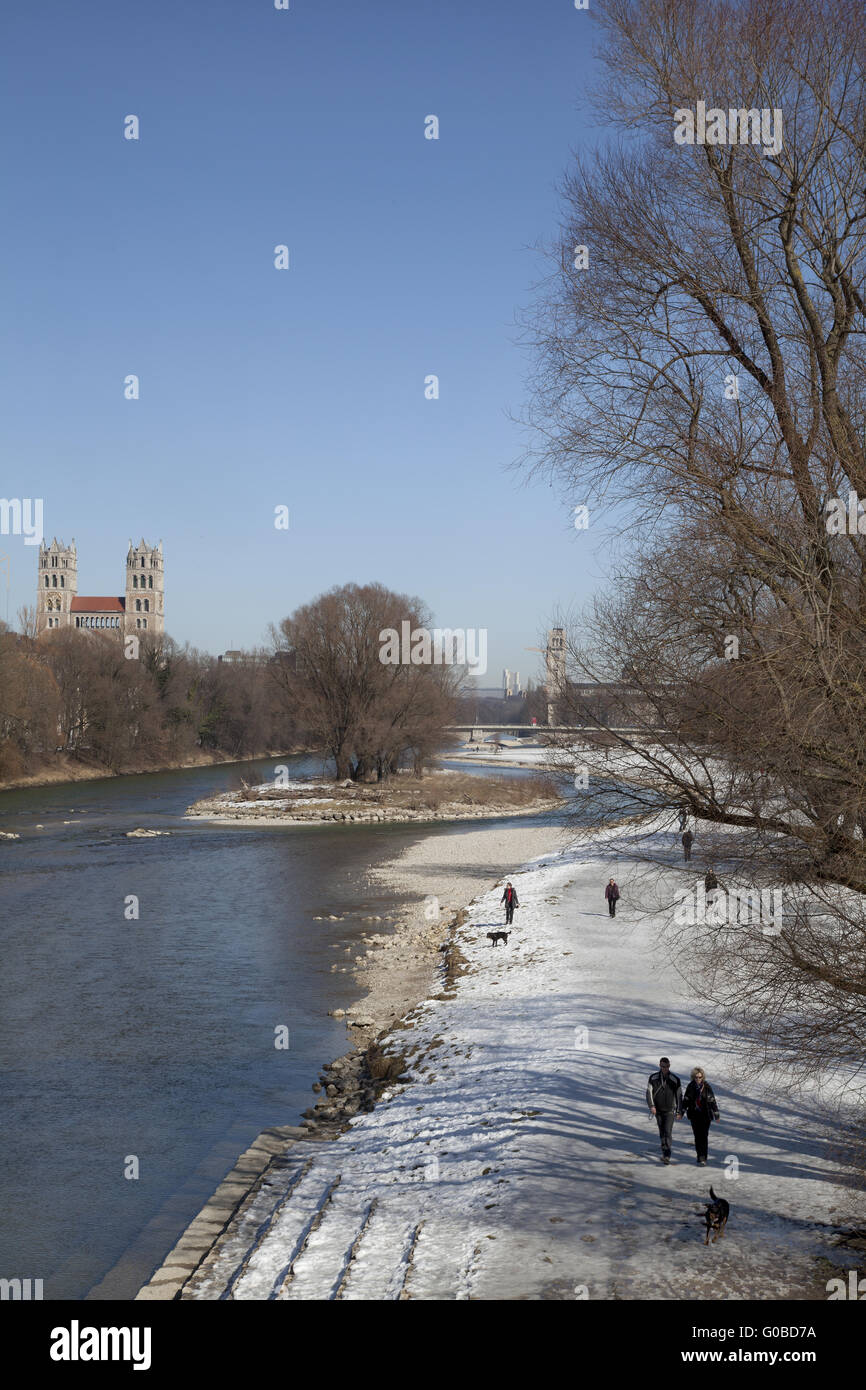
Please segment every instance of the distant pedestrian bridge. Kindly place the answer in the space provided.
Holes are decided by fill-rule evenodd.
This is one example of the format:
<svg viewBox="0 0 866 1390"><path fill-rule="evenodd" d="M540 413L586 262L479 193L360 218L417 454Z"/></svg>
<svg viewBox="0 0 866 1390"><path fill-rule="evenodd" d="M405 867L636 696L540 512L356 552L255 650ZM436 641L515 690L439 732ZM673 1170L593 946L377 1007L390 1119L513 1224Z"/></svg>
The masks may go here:
<svg viewBox="0 0 866 1390"><path fill-rule="evenodd" d="M520 725L501 723L503 724L467 724L447 726L445 732L474 735L502 734L529 742L542 739L550 734L568 734L581 737L609 733L614 734L640 736L661 735L665 731L658 729L650 730L643 726L627 726L623 727L572 725Z"/></svg>

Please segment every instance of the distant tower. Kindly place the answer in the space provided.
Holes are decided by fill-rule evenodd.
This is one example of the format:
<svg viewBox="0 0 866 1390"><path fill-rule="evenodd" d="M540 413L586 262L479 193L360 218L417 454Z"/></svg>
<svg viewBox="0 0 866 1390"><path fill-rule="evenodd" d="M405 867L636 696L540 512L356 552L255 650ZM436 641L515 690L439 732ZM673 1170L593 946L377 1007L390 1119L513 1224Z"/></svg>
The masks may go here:
<svg viewBox="0 0 866 1390"><path fill-rule="evenodd" d="M164 634L164 578L162 541L155 548L147 545L143 538L137 548L130 542L127 558L124 629L127 634L146 632L156 634Z"/></svg>
<svg viewBox="0 0 866 1390"><path fill-rule="evenodd" d="M549 726L555 723L555 703L565 689L566 663L565 628L558 627L549 630L546 651L546 672L547 720Z"/></svg>
<svg viewBox="0 0 866 1390"><path fill-rule="evenodd" d="M70 611L72 599L77 596L77 553L74 538L70 547L59 544L55 536L50 546L40 544L37 598L37 634L48 628L66 627L70 625Z"/></svg>

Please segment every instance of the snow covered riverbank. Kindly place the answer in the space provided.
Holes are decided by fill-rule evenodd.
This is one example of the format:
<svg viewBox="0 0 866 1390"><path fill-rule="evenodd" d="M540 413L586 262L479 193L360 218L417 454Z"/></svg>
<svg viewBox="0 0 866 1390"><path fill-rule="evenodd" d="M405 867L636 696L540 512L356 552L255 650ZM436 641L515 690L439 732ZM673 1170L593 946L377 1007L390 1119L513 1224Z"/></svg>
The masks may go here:
<svg viewBox="0 0 866 1390"><path fill-rule="evenodd" d="M857 1255L838 1246L838 1230L850 1220L850 1203L815 1096L799 1102L774 1098L756 1076L738 1072L660 941L660 914L637 912L628 889L646 874L647 828L633 825L599 832L564 851L552 840L549 854L512 876L521 904L508 945L493 947L486 932L502 926L501 885L480 895L452 937L467 972L414 1009L390 1035L389 1047L407 1058L406 1076L330 1143L303 1138L286 1146L184 1287L181 1297L255 1299L463 1299L824 1299L833 1268L856 1267ZM688 1122L676 1124L672 1166L660 1165L657 1132L644 1103L646 1077L664 1053L685 1080L692 1065L703 1065L720 1101L721 1123L710 1130L710 1165L696 1168ZM732 1204L725 1240L704 1246L702 1214L710 1183ZM654 847L673 898L688 873L678 862L678 834L657 829ZM609 919L602 888L614 874L624 894L616 919ZM158 1276L139 1297L165 1297L172 1282Z"/></svg>

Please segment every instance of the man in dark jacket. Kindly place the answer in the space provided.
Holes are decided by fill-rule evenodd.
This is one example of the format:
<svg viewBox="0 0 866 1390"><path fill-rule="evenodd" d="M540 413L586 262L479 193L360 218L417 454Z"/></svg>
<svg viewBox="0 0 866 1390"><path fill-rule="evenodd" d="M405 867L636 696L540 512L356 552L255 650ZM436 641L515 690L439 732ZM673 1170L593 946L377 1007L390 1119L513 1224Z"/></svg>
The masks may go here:
<svg viewBox="0 0 866 1390"><path fill-rule="evenodd" d="M686 830L681 837L681 841L684 851L684 857L687 863L691 857L691 848L694 840L694 836L690 830Z"/></svg>
<svg viewBox="0 0 866 1390"><path fill-rule="evenodd" d="M719 1121L720 1115L715 1095L701 1067L695 1067L691 1073L691 1079L684 1095L683 1107L691 1123L693 1131L698 1165L706 1165L708 1158L708 1136L710 1124L713 1120Z"/></svg>
<svg viewBox="0 0 866 1390"><path fill-rule="evenodd" d="M507 882L504 892L499 903L505 903L506 911L506 926L512 923L514 910L519 904L516 893L510 882Z"/></svg>
<svg viewBox="0 0 866 1390"><path fill-rule="evenodd" d="M608 903L610 917L615 917L616 911L616 904L620 896L620 891L613 877L612 876L609 882L605 889L605 897Z"/></svg>
<svg viewBox="0 0 866 1390"><path fill-rule="evenodd" d="M672 1137L674 1119L682 1117L682 1106L683 1102L680 1078L670 1071L670 1060L666 1057L661 1057L659 1063L659 1070L649 1076L646 1093L647 1104L651 1114L656 1118L660 1138L663 1164L670 1164Z"/></svg>

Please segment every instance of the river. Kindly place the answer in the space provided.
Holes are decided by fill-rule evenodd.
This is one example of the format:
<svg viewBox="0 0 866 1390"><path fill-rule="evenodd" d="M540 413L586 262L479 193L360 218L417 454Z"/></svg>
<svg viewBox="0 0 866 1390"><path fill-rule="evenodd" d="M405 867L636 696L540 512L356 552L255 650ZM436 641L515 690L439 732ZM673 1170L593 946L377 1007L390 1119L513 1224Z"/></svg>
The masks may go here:
<svg viewBox="0 0 866 1390"><path fill-rule="evenodd" d="M98 1285L97 1297L131 1298L240 1155L264 1127L294 1123L312 1100L311 1088L323 1062L347 1050L346 1027L327 1013L360 997L350 975L330 972L345 948L371 927L360 918L380 914L379 931L395 920L401 900L370 893L364 870L392 857L421 834L459 834L455 826L223 827L181 818L189 803L235 784L242 773L262 781L281 760L297 775L321 773L321 759L296 757L253 764L203 768L0 792L0 830L19 833L19 840L0 840L0 933L3 967L0 991L0 1057L3 1119L0 1146L0 1277L42 1279L45 1299L83 1299ZM156 839L126 838L138 826L170 832ZM278 1028L288 1028L289 1048L274 1046ZM478 767L478 775L532 775Z"/></svg>

